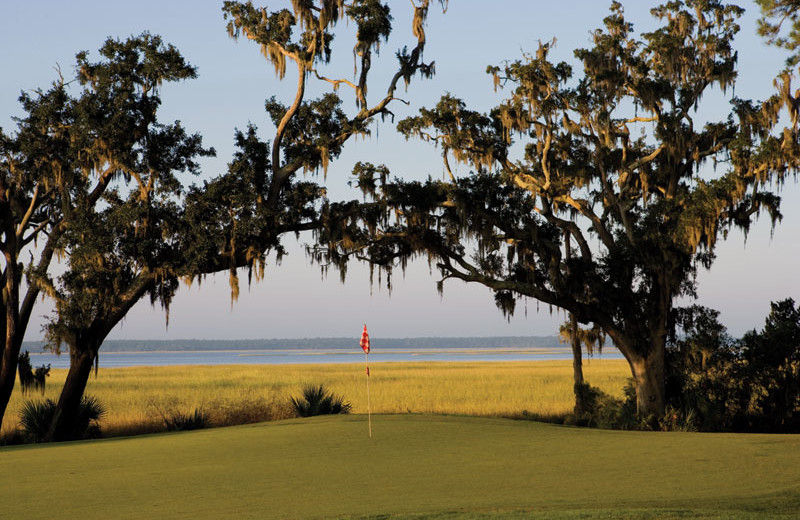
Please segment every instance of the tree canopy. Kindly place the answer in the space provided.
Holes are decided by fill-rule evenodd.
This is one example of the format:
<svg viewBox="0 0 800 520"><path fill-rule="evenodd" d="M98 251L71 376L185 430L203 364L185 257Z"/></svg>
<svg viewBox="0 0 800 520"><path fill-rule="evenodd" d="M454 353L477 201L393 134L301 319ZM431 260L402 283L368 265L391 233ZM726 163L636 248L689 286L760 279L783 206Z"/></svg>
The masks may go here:
<svg viewBox="0 0 800 520"><path fill-rule="evenodd" d="M56 184L54 207L61 211L56 218L30 219L38 187L28 171L17 176L22 202L14 202L19 227L61 228L47 235L53 246L42 269L29 272L28 283L37 291L44 291L56 301L56 311L47 327L47 338L53 345L68 344L72 361L48 438L59 439L75 428L69 427L104 338L145 295L167 308L181 280L189 282L219 271L229 270L233 300L238 294L240 268L260 279L268 253L283 254L281 236L325 226L330 213L340 209L327 203L324 190L314 182L296 179L299 172L326 172L329 162L339 156L346 141L355 135L368 135L372 118L389 115L399 81L409 82L416 75L431 77L433 65L422 60L425 41L424 27L429 1L414 3L413 33L416 44L397 51L397 71L389 78L387 91L375 104L368 104L367 87L373 56L391 31L390 7L374 0L359 0L349 3L325 0L320 2L293 2L293 8L271 12L248 3L225 2L222 9L230 37L254 40L282 80L288 63L296 65L298 81L293 102L287 106L273 96L264 105L276 128L271 142L260 140L255 124L234 133L237 150L226 172L199 185L189 186L175 174L199 172L198 158L215 152L202 148L200 136L188 134L179 123L163 124L156 119L161 82L194 78L196 73L175 48L149 33L123 41L110 38L100 50L101 62L89 62L89 52L78 53L76 71L82 90L78 98L72 98L62 81L25 107L30 113L53 98L62 119L44 126L30 139L32 150L23 149L25 132L0 140L10 172L16 163L54 155L64 149L65 157L55 157L48 163L56 172L42 182ZM355 23L358 81L326 78L319 68L330 59L334 28L340 18ZM5 351L9 356L5 404L12 389L23 326L14 336L17 352ZM314 100L305 99L306 84L313 75L334 90ZM343 83L354 90L357 108L354 114L347 114L336 91ZM47 268L55 250L67 257L66 272L52 279ZM19 288L20 272L10 274ZM16 313L17 305L9 305L8 315ZM63 170L76 177L64 180Z"/></svg>
<svg viewBox="0 0 800 520"><path fill-rule="evenodd" d="M158 121L161 84L195 77L195 71L173 46L165 44L160 37L145 33L125 40L108 39L99 51L101 61L90 61L87 51L76 54L76 70L80 90L75 97L60 82L57 87L63 106L59 120L48 120L34 139L37 152L26 151L22 158L34 161L43 156L51 156L51 166L58 173L51 179L44 179L43 186L51 182L59 197L42 225L49 230L47 245L66 258L66 271L54 278L42 258L39 269L29 268L27 275L28 290L42 291L55 300L56 312L47 328L47 338L55 348L65 343L70 349L71 369L53 420L54 433L73 430L68 422L75 416L86 380L74 373L88 374L103 339L141 297L147 294L167 306L177 287L176 266L180 261L176 240L180 216L177 200L183 188L175 173L198 171L197 158L215 153L212 149L203 149L199 134L188 134L179 122L165 124ZM51 134L64 136L61 150L41 137ZM27 108L29 113L48 99L42 94ZM36 187L26 195L36 200ZM26 135L21 129L17 141Z"/></svg>
<svg viewBox="0 0 800 520"><path fill-rule="evenodd" d="M636 35L620 4L614 1L602 27L592 33L593 47L574 51L579 66L550 60L551 43L543 43L530 55L487 69L495 88L507 93L504 101L487 113L471 110L466 103L449 93L436 105L400 122L397 129L406 136L431 142L440 148L450 180L419 182L388 181L385 169L361 163L354 171L362 188L375 199L356 218L344 219L335 233L322 238L329 247L318 250L319 258L342 266L354 255L390 270L395 263L421 254L435 262L444 277L483 284L494 291L496 303L505 313L513 312L516 299L525 296L568 311L579 321L601 328L629 361L637 392L637 406L641 416L660 416L664 411L664 352L676 298L694 295L696 270L713 264L716 242L734 227L747 230L758 214L767 213L775 224L781 216L775 188L796 173L798 165L797 112L788 71L777 80L779 92L760 103L734 96L737 57L732 46L742 9L716 1L669 2L651 11L659 22L657 30ZM697 112L710 99L727 98L731 109L719 118L704 120ZM450 159L471 166L470 174L457 177L450 167ZM787 112L789 126L780 126Z"/></svg>
<svg viewBox="0 0 800 520"><path fill-rule="evenodd" d="M85 51L76 56L78 94L73 96L70 82L61 77L48 90L21 94L20 101L26 115L18 119L16 134L3 136L2 193L4 272L3 308L6 313L2 369L0 373L0 420L13 389L19 349L37 298L42 292L64 302L51 277L51 265L55 256L71 255L74 249L71 244L81 244L86 249L94 242L109 238L95 217L121 201L120 189L133 178L140 186L130 197L146 201L155 189L167 197L175 190L175 179L170 177L172 169L196 171L195 156L212 153L201 148L199 136L188 136L179 123L164 126L155 119L160 102L158 94L161 83L193 78L196 73L172 46L165 45L159 37L145 33L125 41L109 39L100 51L106 61L91 63ZM70 312L64 311L64 320L83 323L97 307L93 295L77 298ZM111 280L98 278L90 281L85 274L73 278L72 283L86 287L95 282L94 291L116 291L120 285L101 286ZM96 257L83 261L99 268ZM168 176L154 187L160 173ZM24 276L25 297L19 299ZM152 247L154 243L141 243L138 248Z"/></svg>

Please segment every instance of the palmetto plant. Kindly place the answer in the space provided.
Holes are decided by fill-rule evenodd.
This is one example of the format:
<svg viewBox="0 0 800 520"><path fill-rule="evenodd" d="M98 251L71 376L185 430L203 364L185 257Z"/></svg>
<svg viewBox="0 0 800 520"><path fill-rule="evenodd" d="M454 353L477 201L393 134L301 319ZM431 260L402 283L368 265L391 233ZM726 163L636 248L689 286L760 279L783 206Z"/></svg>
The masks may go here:
<svg viewBox="0 0 800 520"><path fill-rule="evenodd" d="M197 407L193 413L185 414L181 412L175 412L169 417L163 415L163 419L169 431L184 431L200 429L208 427L210 422L207 414Z"/></svg>
<svg viewBox="0 0 800 520"><path fill-rule="evenodd" d="M56 408L56 402L50 399L26 401L20 412L20 424L25 435L30 442L42 442L49 431ZM74 439L94 437L98 436L100 431L98 422L106 415L107 411L97 398L86 395L81 401L74 429L69 438Z"/></svg>
<svg viewBox="0 0 800 520"><path fill-rule="evenodd" d="M344 402L344 396L337 396L328 391L323 385L305 385L302 391L302 396L298 398L292 397L290 399L291 406L296 415L300 417L309 417L318 415L335 414L346 414L350 412L352 408L351 402Z"/></svg>

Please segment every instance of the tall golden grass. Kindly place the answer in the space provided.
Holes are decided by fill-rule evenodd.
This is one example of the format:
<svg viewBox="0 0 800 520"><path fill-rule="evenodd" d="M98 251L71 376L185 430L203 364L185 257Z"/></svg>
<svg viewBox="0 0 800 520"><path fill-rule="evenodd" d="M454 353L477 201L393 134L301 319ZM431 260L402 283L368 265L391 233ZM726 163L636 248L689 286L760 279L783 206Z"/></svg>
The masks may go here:
<svg viewBox="0 0 800 520"><path fill-rule="evenodd" d="M321 384L353 404L353 413L367 413L366 378L363 364L318 364L314 365L239 365L101 368L97 377L91 376L86 393L98 398L109 412L100 425L107 436L165 430L164 418L177 413L188 414L200 408L215 425L242 423L286 417L289 413L287 403L290 396L297 395L304 384ZM571 361L538 361L534 362L440 362L376 363L371 367L370 386L372 413L428 413L485 416L518 416L524 414L555 416L569 413L573 405ZM591 359L583 363L586 381L611 395L619 396L630 373L624 360ZM48 398L57 400L67 370L53 370L44 396L34 393L23 396L17 390L10 402L1 433L5 435L18 427L18 414L25 400Z"/></svg>

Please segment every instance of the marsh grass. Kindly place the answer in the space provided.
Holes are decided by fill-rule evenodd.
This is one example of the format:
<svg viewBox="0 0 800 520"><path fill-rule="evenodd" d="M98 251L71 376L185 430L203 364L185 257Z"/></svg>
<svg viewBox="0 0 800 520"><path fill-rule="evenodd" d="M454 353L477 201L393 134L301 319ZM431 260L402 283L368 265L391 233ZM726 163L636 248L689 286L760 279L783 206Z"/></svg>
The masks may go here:
<svg viewBox="0 0 800 520"><path fill-rule="evenodd" d="M108 413L101 425L104 436L132 435L166 430L163 417L172 414L190 414L199 409L206 415L210 426L251 423L286 418L294 415L289 404L290 396L299 394L306 385L321 385L350 402L354 414L367 413L366 382L362 364L320 364L316 365L237 365L101 368L97 377L91 376L86 392L96 397L107 407ZM545 418L565 416L573 407L571 360L527 362L476 362L376 363L371 367L370 386L372 413L430 413L480 416ZM625 360L591 359L584 364L586 381L611 395L620 397L629 373ZM26 400L19 392L15 392L9 405L2 431L3 436L10 436L18 426L19 412ZM66 375L66 370L53 369L44 397L56 400Z"/></svg>

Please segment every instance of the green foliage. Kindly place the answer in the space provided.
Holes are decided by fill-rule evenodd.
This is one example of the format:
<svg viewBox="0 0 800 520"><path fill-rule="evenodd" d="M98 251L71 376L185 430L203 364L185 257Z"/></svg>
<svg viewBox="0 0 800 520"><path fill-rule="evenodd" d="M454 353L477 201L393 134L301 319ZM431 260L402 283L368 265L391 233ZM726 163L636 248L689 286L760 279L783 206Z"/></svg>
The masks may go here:
<svg viewBox="0 0 800 520"><path fill-rule="evenodd" d="M48 340L55 345L66 343L72 349L84 350L99 347L86 338L91 330L109 330L125 315L120 313L145 295L167 307L177 287L177 268L181 260L178 239L182 231L180 206L175 202L184 190L176 176L178 172L199 173L198 157L214 155L214 149L203 149L200 135L189 135L179 122L164 124L157 121L157 111L161 103L158 92L162 83L194 78L196 73L173 46L165 44L160 37L145 33L123 41L109 39L100 50L101 61L91 62L86 51L77 55L79 78L84 90L75 102L73 138L84 146L104 154L102 158L89 155L90 166L99 177L97 187L87 186L75 196L74 206L70 210L71 224L64 235L64 248L69 258L69 270L51 286L50 293L55 297L58 314L48 326Z"/></svg>
<svg viewBox="0 0 800 520"><path fill-rule="evenodd" d="M689 307L674 309L675 328L667 349L666 390L672 414L679 417L692 416L699 429L708 431L724 430L731 427L731 418L738 413L734 404L737 400L736 380L740 375L737 367L736 344L719 322L719 312L708 308L694 305Z"/></svg>
<svg viewBox="0 0 800 520"><path fill-rule="evenodd" d="M210 422L207 414L197 407L192 414L185 414L181 412L174 412L168 417L163 415L163 419L168 431L184 431L200 429L208 427Z"/></svg>
<svg viewBox="0 0 800 520"><path fill-rule="evenodd" d="M433 66L422 61L428 0L415 4L412 32L417 40L411 52L400 51L400 72L390 76L384 97L373 105L367 105L367 80L373 56L392 31L390 8L376 0L293 1L291 10L268 11L253 4L227 1L222 8L230 37L254 40L282 79L289 61L298 66L299 84L293 102L287 106L273 98L265 105L277 128L272 142L259 140L253 127L234 135L239 148L226 174L189 190L177 177L177 172L199 173L198 158L215 154L213 149L203 149L200 135L188 133L178 122L167 124L157 121L161 84L196 77L196 71L173 46L148 33L122 40L108 38L94 62L86 51L77 54L78 97L71 96L62 77L48 90L20 96L26 116L19 119L17 135L0 134L0 191L9 197L0 199L4 237L18 229L23 240L0 240L8 262L1 276L15 287L1 305L19 307L20 251L39 236L47 236L39 263L28 268L29 291L22 300L19 324L26 323L40 290L56 300L56 313L47 326L47 339L56 350L66 343L72 351L96 356L106 335L145 295L167 311L180 279L191 280L228 269L233 299L238 296L238 269L244 267L258 279L263 275L265 257L271 250L282 256L281 235L324 227L328 205L321 186L294 178L299 171L326 171L330 159L339 157L344 143L354 135L366 135L374 116L389 117L398 81L416 75L431 76ZM356 23L357 81L325 78L317 68L330 61L334 25L343 16ZM313 77L331 83L336 91L342 83L354 89L358 112L347 116L336 93L305 101L306 81ZM68 272L54 278L47 271L55 252L68 256ZM11 395L1 395L0 415ZM22 342L17 336L8 340L11 347Z"/></svg>
<svg viewBox="0 0 800 520"><path fill-rule="evenodd" d="M748 333L742 338L740 346L741 358L748 378L745 382L751 391L747 410L754 415L753 426L759 429L800 431L800 307L796 307L793 298L771 303L771 312L766 318L764 328L759 332L754 330Z"/></svg>
<svg viewBox="0 0 800 520"><path fill-rule="evenodd" d="M604 429L623 430L650 430L691 432L698 431L699 418L694 409L683 410L670 405L666 407L665 413L661 416L643 416L637 414L636 397L636 391L633 381L629 380L625 386L623 398L616 398L588 385L582 385L581 392L582 398L586 404L586 411L581 415L567 417L565 423Z"/></svg>
<svg viewBox="0 0 800 520"><path fill-rule="evenodd" d="M326 10L315 16L312 7L305 2L295 2L297 18L287 9L269 13L263 8L256 8L250 1L246 3L225 1L222 9L226 20L230 19L227 25L228 35L236 39L242 35L260 45L262 54L272 62L279 77L284 78L286 67L286 53L291 54L295 60L311 65L318 60L326 61L330 59L332 35L327 32L328 27L337 20L341 7L325 3ZM293 28L299 24L303 28L299 38L292 40Z"/></svg>
<svg viewBox="0 0 800 520"><path fill-rule="evenodd" d="M19 377L21 389L23 393L27 393L34 384L34 377L33 368L30 361L30 356L28 350L19 355L17 368L18 368Z"/></svg>
<svg viewBox="0 0 800 520"><path fill-rule="evenodd" d="M692 409L685 412L671 406L667 406L664 416L658 421L659 429L663 431L670 431L693 432L698 431L697 420L698 420L696 412Z"/></svg>
<svg viewBox="0 0 800 520"><path fill-rule="evenodd" d="M353 51L360 56L372 48L379 50L381 40L386 41L391 33L391 24L392 18L388 4L384 5L378 0L360 0L347 7L347 15L353 19L357 26L357 38L358 42Z"/></svg>
<svg viewBox="0 0 800 520"><path fill-rule="evenodd" d="M0 359L0 423L3 418L17 372L18 357L23 337L41 290L47 281L47 270L57 250L64 228L64 220L68 215L70 197L74 195L73 186L84 184L85 176L81 170L77 150L81 146L72 139L70 129L74 122L74 103L68 94L64 79L60 78L49 89L22 93L19 100L25 115L16 120L16 132L8 135L0 130L0 203L0 252L6 260L0 271L5 289L0 305L0 311L6 318L0 322L0 334L4 342L0 349L4 354Z"/></svg>
<svg viewBox="0 0 800 520"><path fill-rule="evenodd" d="M303 102L298 108L295 116L285 125L283 156L286 163L301 165L306 172L316 172L322 169L326 174L329 161L340 156L345 142L340 136L354 134L368 135L369 131L364 121L351 121L341 107L341 100L336 93L328 93L318 99ZM289 109L273 97L266 101L265 107L273 122L277 127Z"/></svg>
<svg viewBox="0 0 800 520"><path fill-rule="evenodd" d="M320 415L339 414L346 414L350 413L352 407L350 403L344 401L344 397L335 395L327 390L323 385L307 385L302 388L302 397L290 397L290 403L292 408L297 416L302 417L308 417Z"/></svg>
<svg viewBox="0 0 800 520"><path fill-rule="evenodd" d="M20 421L24 435L31 442L37 443L43 441L47 434L52 422L56 409L56 402L50 399L34 401L27 401L20 412ZM98 437L100 433L99 422L107 412L104 406L96 398L89 396L84 396L81 401L75 423L74 431L69 432L68 439L81 439Z"/></svg>
<svg viewBox="0 0 800 520"><path fill-rule="evenodd" d="M50 365L41 365L34 370L31 364L29 351L25 351L19 355L17 366L22 393L25 394L32 389L38 390L44 395L46 383L46 379L50 374Z"/></svg>
<svg viewBox="0 0 800 520"><path fill-rule="evenodd" d="M609 395L599 389L586 384L581 385L576 391L580 393L585 412L577 416L573 414L566 418L565 423L596 428L622 430L648 429L645 424L640 421L636 414L636 401L635 390L630 380L624 390L624 398L620 399Z"/></svg>
<svg viewBox="0 0 800 520"><path fill-rule="evenodd" d="M692 423L702 430L767 431L800 431L800 310L791 298L772 304L762 332L753 330L736 342L726 335L725 329L717 320L719 312L697 306L677 310L676 317L682 335L673 339L668 350L668 365L667 390L673 414L685 423Z"/></svg>
<svg viewBox="0 0 800 520"><path fill-rule="evenodd" d="M98 352L105 337L138 301L145 297L167 309L176 290L183 260L180 242L185 232L181 202L184 189L177 176L180 172L199 173L199 157L215 155L214 149L203 149L201 136L187 132L179 122L163 123L158 120L159 92L163 83L195 78L196 72L173 46L165 44L160 37L144 33L124 40L108 39L99 51L100 59L93 62L85 51L77 55L77 71L81 87L75 98L69 98L66 126L70 142L69 155L58 164L77 178L70 184L62 183L60 189L70 194L60 202L64 221L57 250L67 257L66 270L55 278L43 275L34 281L55 301L56 311L45 328L47 342L57 351L64 343L70 348L72 365L92 359L97 367ZM54 438L70 438L71 411L58 410ZM68 380L59 403L79 402L81 395L67 396L67 392L83 390L85 383ZM68 378L88 378L88 370L70 371Z"/></svg>
<svg viewBox="0 0 800 520"><path fill-rule="evenodd" d="M30 438L32 442L41 442L44 438L51 424L55 409L55 402L49 400L31 401L27 401L23 406L20 412L20 421L24 432Z"/></svg>
<svg viewBox="0 0 800 520"><path fill-rule="evenodd" d="M759 20L758 32L767 39L769 43L793 52L786 61L789 68L800 62L800 55L796 52L800 44L800 0L755 0L761 10L762 16Z"/></svg>
<svg viewBox="0 0 800 520"><path fill-rule="evenodd" d="M550 60L552 44L544 43L521 59L487 68L496 88L507 92L504 101L486 113L471 110L463 100L445 94L438 104L398 123L399 132L441 146L448 181L377 183L358 168L359 185L375 199L344 218L349 221L319 239L329 247L316 250L321 261L342 267L351 256L368 259L388 271L418 255L436 263L443 277L484 284L494 292L497 305L506 313L514 312L514 299L531 298L568 311L581 323L603 331L626 356L637 376L637 407L643 416L662 417L666 407L663 365L672 306L678 298L695 295L697 269L711 266L717 241L735 227L747 230L759 213L767 213L774 224L780 219L779 198L771 191L799 170L800 156L796 110L788 75L778 79L778 93L761 102L742 100L733 96L737 59L733 44L743 9L717 1L668 2L651 10L659 25L651 32L635 33L620 4L614 2L601 27L592 33L592 46L574 51L577 65ZM732 103L729 116L702 124L693 115L712 95ZM458 179L450 166L451 158L474 169ZM781 115L787 111L793 116L787 128L780 128Z"/></svg>

